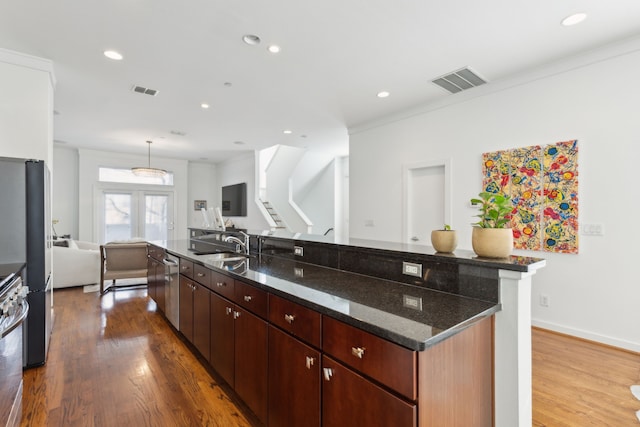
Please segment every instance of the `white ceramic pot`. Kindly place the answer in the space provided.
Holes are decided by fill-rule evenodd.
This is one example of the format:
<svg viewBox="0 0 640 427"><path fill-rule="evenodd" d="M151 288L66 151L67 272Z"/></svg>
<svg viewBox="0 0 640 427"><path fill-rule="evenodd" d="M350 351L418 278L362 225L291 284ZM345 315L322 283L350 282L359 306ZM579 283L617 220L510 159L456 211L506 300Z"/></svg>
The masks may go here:
<svg viewBox="0 0 640 427"><path fill-rule="evenodd" d="M452 253L456 249L457 245L457 234L455 230L433 230L431 233L431 241L432 245L437 252L446 253Z"/></svg>
<svg viewBox="0 0 640 427"><path fill-rule="evenodd" d="M511 228L505 228L501 229L495 228L487 228L473 227L472 236L472 246L475 253L480 257L493 258L506 258L512 253L513 247L513 233Z"/></svg>

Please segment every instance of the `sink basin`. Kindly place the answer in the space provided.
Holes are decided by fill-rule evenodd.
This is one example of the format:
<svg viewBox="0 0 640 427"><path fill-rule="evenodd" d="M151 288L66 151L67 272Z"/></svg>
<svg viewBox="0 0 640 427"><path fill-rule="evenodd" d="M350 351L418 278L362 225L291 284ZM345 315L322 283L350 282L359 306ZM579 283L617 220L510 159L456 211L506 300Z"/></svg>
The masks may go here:
<svg viewBox="0 0 640 427"><path fill-rule="evenodd" d="M246 259L247 257L246 255L238 253L222 252L210 255L210 259L213 261L240 261Z"/></svg>

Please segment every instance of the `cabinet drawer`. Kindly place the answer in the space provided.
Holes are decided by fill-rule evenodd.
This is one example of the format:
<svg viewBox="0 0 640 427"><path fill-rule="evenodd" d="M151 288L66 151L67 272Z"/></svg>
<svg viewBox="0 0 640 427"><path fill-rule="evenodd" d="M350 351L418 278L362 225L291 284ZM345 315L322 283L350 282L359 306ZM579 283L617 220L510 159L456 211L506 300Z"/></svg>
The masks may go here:
<svg viewBox="0 0 640 427"><path fill-rule="evenodd" d="M194 266L193 262L180 258L180 265L179 270L180 274L181 274L189 278L193 279L193 266Z"/></svg>
<svg viewBox="0 0 640 427"><path fill-rule="evenodd" d="M240 281L235 280L234 283L235 290L234 291L234 301L241 306L263 318L267 318L268 300L268 293L253 286Z"/></svg>
<svg viewBox="0 0 640 427"><path fill-rule="evenodd" d="M323 316L322 334L324 352L330 355L412 400L416 400L417 395L416 376L417 357L415 352L329 317Z"/></svg>
<svg viewBox="0 0 640 427"><path fill-rule="evenodd" d="M211 289L216 292L230 300L234 300L234 280L227 276L213 271L211 273Z"/></svg>
<svg viewBox="0 0 640 427"><path fill-rule="evenodd" d="M207 288L211 288L211 270L203 266L198 264L194 264L193 269L193 279Z"/></svg>
<svg viewBox="0 0 640 427"><path fill-rule="evenodd" d="M298 304L271 294L269 296L269 321L273 324L315 347L320 348L321 340L321 314Z"/></svg>

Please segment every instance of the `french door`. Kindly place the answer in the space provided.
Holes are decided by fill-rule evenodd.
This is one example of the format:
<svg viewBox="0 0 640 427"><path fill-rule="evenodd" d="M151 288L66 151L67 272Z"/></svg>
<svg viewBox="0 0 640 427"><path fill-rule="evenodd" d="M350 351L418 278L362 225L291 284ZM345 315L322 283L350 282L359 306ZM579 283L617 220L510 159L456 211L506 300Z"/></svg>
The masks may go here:
<svg viewBox="0 0 640 427"><path fill-rule="evenodd" d="M95 210L99 213L98 228L99 242L105 242L118 241L139 238L149 241L159 240L164 241L173 239L173 217L174 213L173 200L173 191L158 191L115 189L102 189L98 199L99 207Z"/></svg>

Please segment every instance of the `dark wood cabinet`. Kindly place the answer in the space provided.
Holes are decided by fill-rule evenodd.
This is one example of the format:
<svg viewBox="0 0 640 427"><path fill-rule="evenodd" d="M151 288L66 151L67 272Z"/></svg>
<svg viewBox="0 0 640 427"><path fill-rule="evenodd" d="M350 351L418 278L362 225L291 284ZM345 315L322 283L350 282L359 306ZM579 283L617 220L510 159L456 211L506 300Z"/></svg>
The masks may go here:
<svg viewBox="0 0 640 427"><path fill-rule="evenodd" d="M210 360L210 291L202 285L183 276L180 276L180 313L179 318L180 330L187 340L189 340L206 360Z"/></svg>
<svg viewBox="0 0 640 427"><path fill-rule="evenodd" d="M233 388L235 384L234 327L234 304L215 293L211 293L210 298L211 313L210 318L210 347L211 351L210 360L211 365L226 382Z"/></svg>
<svg viewBox="0 0 640 427"><path fill-rule="evenodd" d="M246 310L236 306L235 323L235 383L234 388L241 398L263 423L267 423L267 398L268 361L267 351L268 337L267 322Z"/></svg>
<svg viewBox="0 0 640 427"><path fill-rule="evenodd" d="M163 249L150 244L148 248L147 273L147 287L149 297L155 301L160 312L165 312L165 279L164 275L165 267L162 261L165 253Z"/></svg>
<svg viewBox="0 0 640 427"><path fill-rule="evenodd" d="M269 329L268 364L269 368L268 389L268 427L319 427L321 423L321 388L320 373L321 365L320 352L275 327L270 325Z"/></svg>
<svg viewBox="0 0 640 427"><path fill-rule="evenodd" d="M357 373L326 356L323 356L322 365L323 387L322 396L322 423L323 427L360 426L404 426L408 427L417 425L417 406L398 397ZM394 362L390 360L390 365Z"/></svg>

